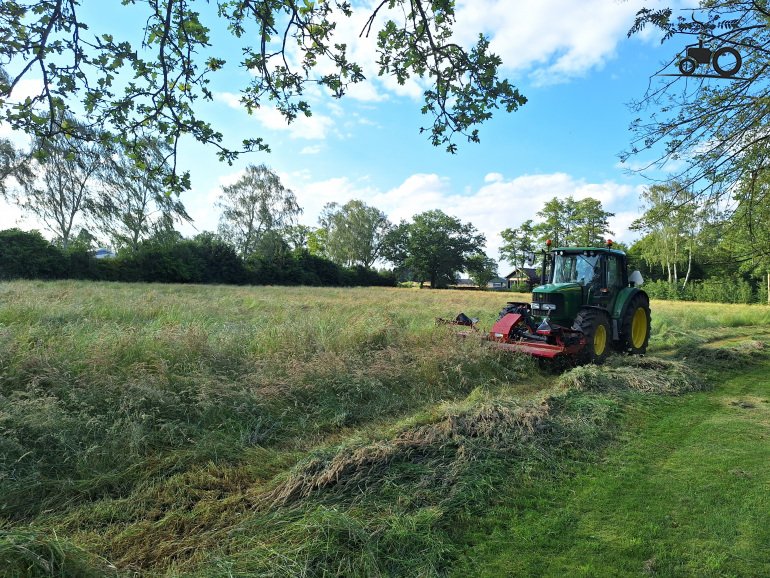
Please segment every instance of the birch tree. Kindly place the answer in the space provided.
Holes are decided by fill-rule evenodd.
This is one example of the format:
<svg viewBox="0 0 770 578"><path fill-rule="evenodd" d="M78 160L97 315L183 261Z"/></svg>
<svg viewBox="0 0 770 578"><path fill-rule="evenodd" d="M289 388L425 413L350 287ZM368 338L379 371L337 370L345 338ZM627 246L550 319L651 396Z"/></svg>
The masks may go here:
<svg viewBox="0 0 770 578"><path fill-rule="evenodd" d="M247 258L254 254L262 239L277 233L282 233L285 228L294 224L298 215L302 213L294 193L283 185L278 175L263 164L258 166L249 165L241 178L232 185L222 187L220 198L216 205L222 209L219 225L219 234L228 242L235 246L241 256Z"/></svg>

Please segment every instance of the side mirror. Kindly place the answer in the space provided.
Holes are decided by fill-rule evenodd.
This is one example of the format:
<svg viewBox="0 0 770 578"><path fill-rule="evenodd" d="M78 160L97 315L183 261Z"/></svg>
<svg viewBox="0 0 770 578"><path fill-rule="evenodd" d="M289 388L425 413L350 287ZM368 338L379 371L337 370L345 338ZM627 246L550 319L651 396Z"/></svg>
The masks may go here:
<svg viewBox="0 0 770 578"><path fill-rule="evenodd" d="M533 267L535 260L535 256L534 252L529 252L525 253L526 257L526 262L529 267Z"/></svg>
<svg viewBox="0 0 770 578"><path fill-rule="evenodd" d="M637 270L630 275L628 279L630 286L641 286L643 283L643 279L641 273Z"/></svg>

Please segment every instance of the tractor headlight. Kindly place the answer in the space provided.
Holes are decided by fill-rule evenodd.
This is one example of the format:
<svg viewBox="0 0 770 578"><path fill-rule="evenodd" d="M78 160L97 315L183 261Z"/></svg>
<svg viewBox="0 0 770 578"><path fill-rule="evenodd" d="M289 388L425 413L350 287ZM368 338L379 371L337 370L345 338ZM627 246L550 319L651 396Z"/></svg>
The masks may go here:
<svg viewBox="0 0 770 578"><path fill-rule="evenodd" d="M544 303L540 305L543 310L552 311L556 310L556 304L548 303Z"/></svg>
<svg viewBox="0 0 770 578"><path fill-rule="evenodd" d="M531 304L531 308L534 309L540 309L541 305L540 303L536 302L532 302Z"/></svg>

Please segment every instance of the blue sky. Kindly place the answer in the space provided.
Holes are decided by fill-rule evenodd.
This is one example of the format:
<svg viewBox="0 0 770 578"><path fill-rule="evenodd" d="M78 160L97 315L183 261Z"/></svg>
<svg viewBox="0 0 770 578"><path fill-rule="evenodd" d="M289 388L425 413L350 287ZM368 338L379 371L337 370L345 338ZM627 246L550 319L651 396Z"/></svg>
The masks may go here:
<svg viewBox="0 0 770 578"><path fill-rule="evenodd" d="M598 198L606 209L617 214L610 222L616 239L630 243L636 236L627 226L639 215L639 192L646 183L641 177L628 175L617 154L628 145L631 135L627 127L635 116L625 104L643 95L651 75L681 48L674 41L661 46L658 37L650 34L627 39L626 35L640 6L658 7L658 1L620 0L542 0L536 1L458 0L457 40L469 45L480 31L490 36L492 49L504 59L502 73L527 97L529 102L511 115L501 111L480 129L481 145L460 141L456 156L432 146L419 130L429 119L420 114L422 88L418 80L402 86L376 76L374 39L357 39L369 11L364 3L351 20L339 23L339 33L371 80L352 89L341 101L315 90L308 93L314 114L287 126L276 112L265 108L250 116L239 103L238 90L248 82L248 73L236 68L240 53L214 20L202 22L212 27L213 53L229 60L227 69L211 79L215 99L200 109L233 146L246 137L264 137L273 152L244 155L232 166L217 161L214 149L184 142L179 161L182 168L191 171L193 188L181 197L196 222L181 229L185 235L217 228L218 212L213 206L222 185L233 183L248 164L268 164L296 194L304 213L299 222L314 226L325 202L359 199L384 211L393 222L436 207L474 225L487 236L487 254L498 258L499 232L529 219L552 197ZM33 221L20 221L17 209L0 203L0 227L36 228ZM119 29L131 28L128 17L121 19ZM9 128L0 126L0 135L9 136ZM99 18L110 16L101 10Z"/></svg>

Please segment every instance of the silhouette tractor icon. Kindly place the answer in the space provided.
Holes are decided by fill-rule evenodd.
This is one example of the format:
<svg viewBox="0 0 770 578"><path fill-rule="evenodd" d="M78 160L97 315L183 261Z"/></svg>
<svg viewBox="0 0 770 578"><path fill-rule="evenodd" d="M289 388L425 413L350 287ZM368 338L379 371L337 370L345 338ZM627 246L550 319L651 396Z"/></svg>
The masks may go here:
<svg viewBox="0 0 770 578"><path fill-rule="evenodd" d="M703 40L700 40L698 47L691 46L687 48L687 56L680 61L679 65L679 69L683 75L692 75L699 64L707 64L711 63L715 71L722 77L729 77L737 73L742 64L742 59L738 51L731 47L722 47L713 52L708 48L703 48ZM719 58L726 57L720 66Z"/></svg>

